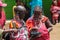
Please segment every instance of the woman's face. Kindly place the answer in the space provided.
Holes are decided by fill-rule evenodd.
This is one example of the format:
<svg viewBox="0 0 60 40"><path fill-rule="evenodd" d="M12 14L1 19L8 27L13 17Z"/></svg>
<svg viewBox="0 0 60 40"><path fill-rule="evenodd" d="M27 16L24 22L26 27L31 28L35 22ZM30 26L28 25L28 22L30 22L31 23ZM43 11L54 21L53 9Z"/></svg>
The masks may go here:
<svg viewBox="0 0 60 40"><path fill-rule="evenodd" d="M21 13L20 11L19 17L20 19L24 19L25 13L23 10Z"/></svg>
<svg viewBox="0 0 60 40"><path fill-rule="evenodd" d="M38 24L39 24L40 18L42 14L43 13L39 11L35 11L34 14L34 21Z"/></svg>
<svg viewBox="0 0 60 40"><path fill-rule="evenodd" d="M42 12L38 11L34 11L34 16L35 18L39 18L42 14Z"/></svg>
<svg viewBox="0 0 60 40"><path fill-rule="evenodd" d="M23 19L25 15L25 12L23 11L18 11L16 14L16 18L18 18Z"/></svg>

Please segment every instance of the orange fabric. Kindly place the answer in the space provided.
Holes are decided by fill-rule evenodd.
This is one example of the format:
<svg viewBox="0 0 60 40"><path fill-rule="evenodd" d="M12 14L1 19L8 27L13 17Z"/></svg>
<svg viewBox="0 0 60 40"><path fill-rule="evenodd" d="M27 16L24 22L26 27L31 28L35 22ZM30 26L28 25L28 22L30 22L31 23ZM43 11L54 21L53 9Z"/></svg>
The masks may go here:
<svg viewBox="0 0 60 40"><path fill-rule="evenodd" d="M33 22L29 20L27 20L26 25L29 30L31 30L33 26Z"/></svg>
<svg viewBox="0 0 60 40"><path fill-rule="evenodd" d="M10 22L9 27L9 28L13 28L12 22Z"/></svg>
<svg viewBox="0 0 60 40"><path fill-rule="evenodd" d="M43 21L41 22L45 22L49 19L48 18L44 16L41 20Z"/></svg>
<svg viewBox="0 0 60 40"><path fill-rule="evenodd" d="M9 28L13 28L13 24L11 23L15 22L16 25L16 28L19 28L20 26L20 24L16 21L15 21L14 20L10 22Z"/></svg>

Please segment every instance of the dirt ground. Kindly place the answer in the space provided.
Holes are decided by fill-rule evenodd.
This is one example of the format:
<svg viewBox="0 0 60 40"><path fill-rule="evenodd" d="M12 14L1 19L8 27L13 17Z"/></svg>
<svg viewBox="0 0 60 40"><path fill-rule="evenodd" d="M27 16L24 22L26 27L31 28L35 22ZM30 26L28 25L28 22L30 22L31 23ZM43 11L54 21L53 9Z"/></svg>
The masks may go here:
<svg viewBox="0 0 60 40"><path fill-rule="evenodd" d="M53 32L52 30L50 34L51 40L60 40L60 23L57 23L57 24L53 26Z"/></svg>
<svg viewBox="0 0 60 40"><path fill-rule="evenodd" d="M51 39L50 40L60 40L60 23L57 23L56 25L53 25L53 30L51 31L50 36ZM10 26L8 25L9 23L7 23L7 25L5 25L8 30L8 26ZM8 26L7 25L8 25Z"/></svg>

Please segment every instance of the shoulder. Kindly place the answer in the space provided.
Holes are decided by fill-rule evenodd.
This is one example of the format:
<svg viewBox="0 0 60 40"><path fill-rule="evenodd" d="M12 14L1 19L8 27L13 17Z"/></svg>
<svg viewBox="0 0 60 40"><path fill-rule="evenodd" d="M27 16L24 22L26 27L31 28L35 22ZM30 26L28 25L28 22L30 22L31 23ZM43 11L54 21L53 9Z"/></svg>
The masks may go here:
<svg viewBox="0 0 60 40"><path fill-rule="evenodd" d="M41 20L43 21L41 22L46 22L48 19L49 18L43 15Z"/></svg>
<svg viewBox="0 0 60 40"><path fill-rule="evenodd" d="M31 17L27 19L26 24L27 25L33 23L32 19L33 21L33 18Z"/></svg>
<svg viewBox="0 0 60 40"><path fill-rule="evenodd" d="M43 19L47 19L49 18L43 15L42 16Z"/></svg>

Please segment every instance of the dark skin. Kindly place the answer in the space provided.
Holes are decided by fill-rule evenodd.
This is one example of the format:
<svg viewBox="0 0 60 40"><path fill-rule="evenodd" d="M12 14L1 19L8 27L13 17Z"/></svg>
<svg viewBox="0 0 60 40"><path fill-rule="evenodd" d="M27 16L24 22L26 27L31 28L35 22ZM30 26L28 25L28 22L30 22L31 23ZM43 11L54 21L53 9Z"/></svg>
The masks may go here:
<svg viewBox="0 0 60 40"><path fill-rule="evenodd" d="M42 13L42 9L40 7L36 6L34 10L34 17L38 19L41 18Z"/></svg>
<svg viewBox="0 0 60 40"><path fill-rule="evenodd" d="M17 11L20 13L16 13L16 18L23 19L24 19L25 13L25 11Z"/></svg>
<svg viewBox="0 0 60 40"><path fill-rule="evenodd" d="M39 23L41 16L41 12L37 11L34 11L34 17L33 17L35 22L37 23L35 24L39 24Z"/></svg>
<svg viewBox="0 0 60 40"><path fill-rule="evenodd" d="M42 14L42 9L40 7L36 6L34 10L34 17L33 17L35 21L36 23L37 21L37 25L38 24L41 18Z"/></svg>
<svg viewBox="0 0 60 40"><path fill-rule="evenodd" d="M17 13L20 19L24 19L25 13L25 11L19 11L19 13Z"/></svg>
<svg viewBox="0 0 60 40"><path fill-rule="evenodd" d="M42 14L42 12L38 11L34 11L34 17L36 18L40 18L40 17Z"/></svg>

